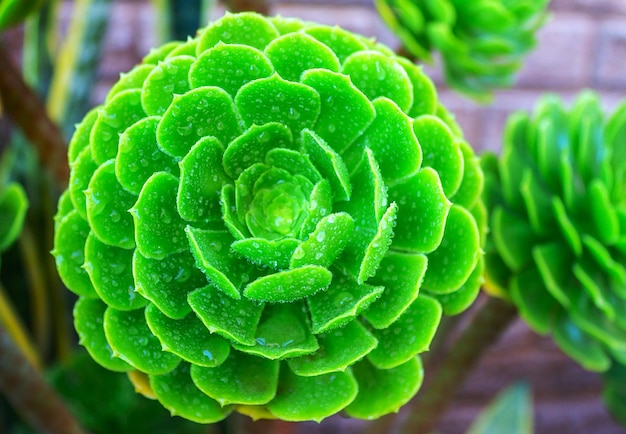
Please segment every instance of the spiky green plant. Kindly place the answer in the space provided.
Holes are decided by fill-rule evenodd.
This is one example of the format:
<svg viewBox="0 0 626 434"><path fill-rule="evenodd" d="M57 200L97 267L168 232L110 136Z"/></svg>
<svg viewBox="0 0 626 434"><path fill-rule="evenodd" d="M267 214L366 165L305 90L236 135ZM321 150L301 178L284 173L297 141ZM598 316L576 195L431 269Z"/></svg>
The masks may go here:
<svg viewBox="0 0 626 434"><path fill-rule="evenodd" d="M556 96L543 97L532 116L518 112L510 118L505 131L501 158L492 154L484 156L483 167L486 173L485 201L490 213L490 234L486 260L488 281L492 287L498 288L514 302L523 318L539 333L550 333L563 350L587 369L601 371L608 369L613 358L623 364L626 360L626 102L610 116L604 116L597 94L586 92L580 95L570 110L566 110Z"/></svg>
<svg viewBox="0 0 626 434"><path fill-rule="evenodd" d="M454 88L480 99L488 98L494 89L512 86L515 73L521 68L522 60L535 45L535 34L545 20L548 0L442 0L376 0L375 4L382 18L397 35L410 54L423 61L431 62L436 51L440 54L447 83Z"/></svg>
<svg viewBox="0 0 626 434"><path fill-rule="evenodd" d="M60 275L67 286L80 297L74 309L75 324L82 343L97 362L112 370L144 372L156 397L173 412L199 422L219 421L234 409L258 417L272 417L295 421L322 419L343 409L356 418L375 418L398 409L418 391L423 375L418 353L427 350L443 313L459 313L475 299L481 281L482 261L476 213L481 216L482 173L477 158L438 99L433 84L418 67L375 42L343 30L290 19L246 13L225 15L186 43L169 43L154 51L112 88L103 106L94 109L77 128L70 145L71 174L68 191L60 199L54 253Z"/></svg>

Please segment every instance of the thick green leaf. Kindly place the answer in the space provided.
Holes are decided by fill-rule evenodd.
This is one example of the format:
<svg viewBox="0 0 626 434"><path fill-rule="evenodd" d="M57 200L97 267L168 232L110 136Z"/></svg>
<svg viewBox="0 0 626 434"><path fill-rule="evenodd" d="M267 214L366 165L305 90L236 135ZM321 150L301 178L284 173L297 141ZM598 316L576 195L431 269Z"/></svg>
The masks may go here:
<svg viewBox="0 0 626 434"><path fill-rule="evenodd" d="M214 423L224 419L232 411L232 407L224 407L217 402L206 395L195 385L190 376L190 366L186 363L181 363L177 368L170 372L163 375L150 375L150 385L158 400L170 411L173 416L180 416L198 423L207 424Z"/></svg>
<svg viewBox="0 0 626 434"><path fill-rule="evenodd" d="M192 56L177 56L175 57L169 57L156 65L142 82L143 83L141 97L142 105L146 113L150 116L162 116L170 105L175 95L182 95L190 90L189 75L189 71L195 60Z"/></svg>
<svg viewBox="0 0 626 434"><path fill-rule="evenodd" d="M528 385L524 383L518 383L500 392L494 400L486 407L472 424L466 434L499 434L504 432L512 434L533 434L533 413L530 393Z"/></svg>

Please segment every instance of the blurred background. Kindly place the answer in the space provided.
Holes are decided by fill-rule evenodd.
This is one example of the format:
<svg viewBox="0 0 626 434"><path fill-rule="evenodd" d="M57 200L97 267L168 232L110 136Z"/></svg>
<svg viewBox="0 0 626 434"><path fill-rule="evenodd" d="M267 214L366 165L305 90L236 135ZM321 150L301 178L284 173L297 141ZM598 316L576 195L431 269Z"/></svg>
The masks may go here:
<svg viewBox="0 0 626 434"><path fill-rule="evenodd" d="M550 19L540 32L537 47L528 57L514 88L497 92L491 104L481 105L446 88L438 64L426 66L427 71L437 84L442 102L457 118L468 140L478 152L488 149L497 151L506 118L515 110L531 110L540 94L548 92L558 93L569 103L581 89L590 88L599 92L608 112L626 95L626 0L552 0ZM624 428L615 423L604 408L600 397L601 381L597 375L585 371L561 352L549 338L535 335L518 319L488 352L456 396L455 401L437 430L442 433L455 434L464 432L481 408L499 391L514 381L526 380L532 388L534 404L536 433L601 434L625 433ZM94 80L89 82L89 105L94 106L101 103L112 84L118 80L120 73L130 70L151 48L164 42L155 0L113 0L107 10L109 18ZM307 1L270 1L270 13L296 17L342 27L377 39L395 49L399 48L399 42L379 18L371 0ZM303 424L299 432L314 433L336 432L339 426L343 432L359 432L364 425L334 417L332 423ZM5 38L15 62L21 62L24 29L19 27L6 32ZM60 1L59 15L61 22L58 30L60 37L67 31L74 12L75 1ZM204 22L223 14L225 6L219 3L205 13Z"/></svg>

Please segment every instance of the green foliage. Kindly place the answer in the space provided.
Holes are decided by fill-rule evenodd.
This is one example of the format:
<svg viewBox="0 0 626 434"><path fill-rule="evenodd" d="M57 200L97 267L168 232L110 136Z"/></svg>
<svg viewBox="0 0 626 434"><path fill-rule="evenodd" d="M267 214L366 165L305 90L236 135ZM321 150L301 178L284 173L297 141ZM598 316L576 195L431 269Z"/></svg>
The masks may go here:
<svg viewBox="0 0 626 434"><path fill-rule="evenodd" d="M493 89L512 86L515 72L521 68L523 57L535 46L535 34L545 20L548 0L524 0L520 1L488 0L471 1L461 0L377 0L375 3L381 16L400 39L410 54L424 61L431 61L436 50L441 55L446 81L451 87L479 99L488 99Z"/></svg>
<svg viewBox="0 0 626 434"><path fill-rule="evenodd" d="M0 31L5 29L8 27L21 23L31 14L37 11L47 0L0 0Z"/></svg>
<svg viewBox="0 0 626 434"><path fill-rule="evenodd" d="M28 206L28 200L25 192L19 184L15 183L11 183L5 187L1 187L0 194L0 252L6 250L16 239L19 235L21 231Z"/></svg>
<svg viewBox="0 0 626 434"><path fill-rule="evenodd" d="M511 386L499 393L493 401L485 408L474 422L466 434L498 434L502 433L517 434L533 434L533 414L531 398L528 385L524 383L519 383Z"/></svg>
<svg viewBox="0 0 626 434"><path fill-rule="evenodd" d="M621 424L626 426L626 364L613 363L611 367L607 372L603 374L604 382L604 387L602 393L605 405L613 417Z"/></svg>
<svg viewBox="0 0 626 434"><path fill-rule="evenodd" d="M626 135L626 104L622 104L611 116L604 117L597 95L585 91L567 112L557 97L547 96L540 101L533 116L518 112L510 118L505 132L502 155L498 160L494 155L487 155L482 159L486 175L485 202L490 212L491 234L486 258L488 282L509 296L517 306L523 318L539 333L551 333L559 346L587 369L601 371L608 370L612 358L621 363L626 362L626 202L624 193L626 170L623 146Z"/></svg>
<svg viewBox="0 0 626 434"><path fill-rule="evenodd" d="M113 87L104 104L86 116L73 137L69 152L72 170L69 187L59 203L54 254L62 281L80 297L73 314L81 342L96 361L111 370L145 372L157 399L174 413L203 424L220 420L233 411L294 421L320 420L344 409L349 416L370 419L395 411L416 393L424 376L418 354L428 349L443 314L459 314L475 299L481 283L482 175L479 163L449 115L438 102L434 86L420 68L392 54L388 48L338 28L248 13L226 15L186 42L169 44L152 52Z"/></svg>

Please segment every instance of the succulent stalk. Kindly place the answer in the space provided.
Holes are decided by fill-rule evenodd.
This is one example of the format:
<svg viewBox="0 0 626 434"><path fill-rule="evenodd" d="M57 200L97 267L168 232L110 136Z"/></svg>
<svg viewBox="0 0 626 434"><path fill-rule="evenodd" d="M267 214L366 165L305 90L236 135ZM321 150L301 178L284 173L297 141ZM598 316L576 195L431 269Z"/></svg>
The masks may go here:
<svg viewBox="0 0 626 434"><path fill-rule="evenodd" d="M113 371L140 371L132 378L147 378L150 392L173 413L204 424L221 420L234 410L255 418L275 418L289 421L320 420L341 411L355 418L372 419L397 410L417 392L424 377L419 353L427 350L443 315L459 314L475 300L482 280L483 207L480 198L483 178L478 161L448 112L439 104L434 86L419 68L376 42L340 29L292 19L246 13L225 15L185 43L169 43L152 52L112 88L103 105L91 111L79 125L69 147L70 185L59 201L54 253L61 279L80 297L74 309L75 325L83 345L97 362Z"/></svg>

